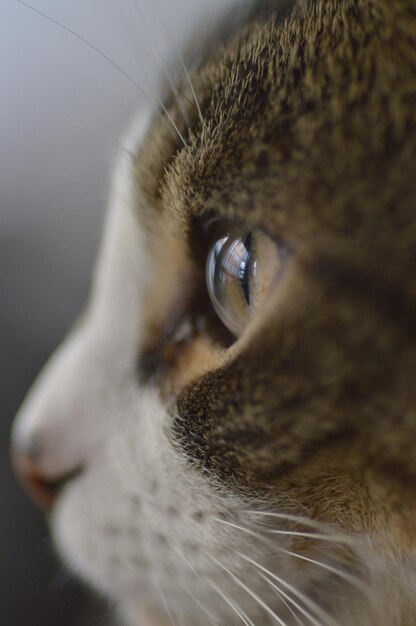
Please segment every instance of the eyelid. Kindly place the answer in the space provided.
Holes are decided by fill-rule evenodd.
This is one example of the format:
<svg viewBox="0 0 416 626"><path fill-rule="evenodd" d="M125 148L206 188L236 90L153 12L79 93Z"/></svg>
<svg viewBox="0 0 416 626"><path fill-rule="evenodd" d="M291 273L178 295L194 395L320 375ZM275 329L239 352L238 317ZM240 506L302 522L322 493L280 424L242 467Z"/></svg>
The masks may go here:
<svg viewBox="0 0 416 626"><path fill-rule="evenodd" d="M233 221L217 217L210 217L208 221L203 223L203 229L204 233L207 238L210 247L219 239L226 236L239 236L244 232L248 233L256 228L251 225L246 224L240 221Z"/></svg>
<svg viewBox="0 0 416 626"><path fill-rule="evenodd" d="M278 236L263 224L257 221L251 222L247 222L238 219L234 220L229 218L225 218L216 213L211 212L208 214L199 218L194 224L202 235L206 238L210 248L215 242L215 240L225 235L239 234L243 232L257 231L262 233L275 243L281 253L283 258L293 250L293 246L287 244L283 234Z"/></svg>

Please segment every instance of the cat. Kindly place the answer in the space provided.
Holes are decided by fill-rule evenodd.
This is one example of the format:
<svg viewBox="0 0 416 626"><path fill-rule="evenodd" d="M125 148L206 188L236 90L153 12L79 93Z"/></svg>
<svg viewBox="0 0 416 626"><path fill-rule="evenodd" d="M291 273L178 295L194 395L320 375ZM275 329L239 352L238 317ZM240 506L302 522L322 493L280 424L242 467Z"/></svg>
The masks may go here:
<svg viewBox="0 0 416 626"><path fill-rule="evenodd" d="M416 623L416 495L415 322L416 176L416 3L412 0L296 0L258 3L218 41L201 44L199 67L154 109L142 113L136 126L132 157L120 159L90 300L74 330L50 360L21 409L13 430L13 455L17 470L33 495L49 511L53 540L68 567L113 602L123 624L235 625L410 626Z"/></svg>

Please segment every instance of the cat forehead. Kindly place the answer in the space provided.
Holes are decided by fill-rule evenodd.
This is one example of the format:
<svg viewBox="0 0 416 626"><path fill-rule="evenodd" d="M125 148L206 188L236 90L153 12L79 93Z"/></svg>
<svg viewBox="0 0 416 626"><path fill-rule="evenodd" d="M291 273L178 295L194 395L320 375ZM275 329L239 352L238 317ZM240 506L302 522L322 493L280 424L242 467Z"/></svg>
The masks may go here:
<svg viewBox="0 0 416 626"><path fill-rule="evenodd" d="M191 77L195 96L187 82L182 85L183 97L173 97L168 109L155 123L138 157L138 176L153 205L173 213L184 225L190 217L211 215L242 220L261 227L273 236L331 250L357 241L357 256L363 249L362 240L381 242L380 232L403 229L403 214L410 215L412 199L416 191L412 173L415 137L414 101L416 49L407 35L416 19L409 2L329 0L327 2L285 3L281 13L254 19L212 53ZM405 236L411 248L416 234L406 228ZM172 122L180 133L172 131Z"/></svg>

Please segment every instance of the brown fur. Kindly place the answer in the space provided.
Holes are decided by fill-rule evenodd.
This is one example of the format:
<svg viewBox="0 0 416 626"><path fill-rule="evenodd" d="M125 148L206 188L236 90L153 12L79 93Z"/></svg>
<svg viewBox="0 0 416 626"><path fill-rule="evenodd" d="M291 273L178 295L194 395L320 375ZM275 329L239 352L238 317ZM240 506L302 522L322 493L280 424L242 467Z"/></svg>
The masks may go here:
<svg viewBox="0 0 416 626"><path fill-rule="evenodd" d="M195 285L199 281L206 251L192 242L200 236L199 225L213 216L257 226L290 250L290 271L276 286L272 298L246 334L232 348L211 339L205 364L191 365L191 372L210 370L188 387L182 378L177 405L181 418L172 424L177 443L197 466L209 471L222 485L231 485L249 497L260 492L271 498L288 497L304 506L312 516L348 530L370 532L386 554L405 559L415 553L416 531L416 332L416 222L414 218L416 191L416 5L412 0L324 0L285 4L292 8L288 17L256 18L220 52L206 61L194 78L205 121L202 126L187 94L183 104L193 118L190 126L184 124L174 102L170 111L186 140L185 148L171 132L165 118L155 125L138 160L138 179L159 219L177 221L187 233L193 253L187 259ZM403 601L400 625L416 623L416 607ZM178 381L173 368L169 376Z"/></svg>

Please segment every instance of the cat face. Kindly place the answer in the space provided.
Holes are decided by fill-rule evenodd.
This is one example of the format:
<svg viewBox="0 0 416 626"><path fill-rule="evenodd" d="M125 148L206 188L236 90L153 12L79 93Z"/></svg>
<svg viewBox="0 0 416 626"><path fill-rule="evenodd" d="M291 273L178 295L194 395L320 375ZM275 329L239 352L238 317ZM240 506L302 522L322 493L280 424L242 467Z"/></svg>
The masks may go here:
<svg viewBox="0 0 416 626"><path fill-rule="evenodd" d="M115 601L126 619L134 625L144 610L184 623L203 624L217 619L226 624L298 623L331 624L412 624L416 616L415 503L416 470L414 401L413 294L415 164L416 144L414 103L416 15L411 2L345 2L283 3L271 14L256 13L219 49L213 50L176 96L165 101L159 116L142 116L137 126L133 160L121 159L90 300L79 325L52 358L21 410L13 433L18 463L42 500L52 501L51 524L55 543L69 567Z"/></svg>

